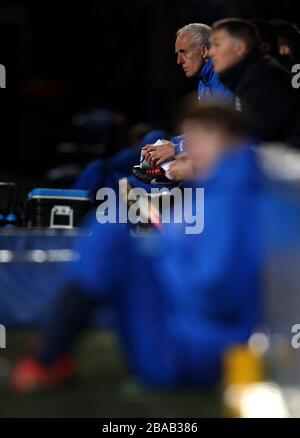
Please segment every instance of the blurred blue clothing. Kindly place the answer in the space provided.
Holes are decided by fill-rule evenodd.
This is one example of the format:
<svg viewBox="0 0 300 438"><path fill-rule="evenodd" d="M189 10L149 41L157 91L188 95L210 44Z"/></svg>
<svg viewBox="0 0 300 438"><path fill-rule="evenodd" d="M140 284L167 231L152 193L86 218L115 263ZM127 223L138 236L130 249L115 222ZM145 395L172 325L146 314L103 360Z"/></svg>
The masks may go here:
<svg viewBox="0 0 300 438"><path fill-rule="evenodd" d="M95 225L92 236L78 244L83 259L72 267L69 280L83 288L89 296L98 297L102 302L107 301L117 310L119 334L130 364L135 372L148 383L159 385L173 385L183 383L191 383L205 386L213 384L220 378L223 352L231 345L245 341L260 321L260 278L262 265L261 228L261 208L262 178L253 150L246 146L226 154L204 178L193 183L189 188L205 187L205 224L203 233L195 235L185 235L185 224L168 225L160 237L132 239L121 225Z"/></svg>
<svg viewBox="0 0 300 438"><path fill-rule="evenodd" d="M221 83L218 73L214 72L213 63L211 59L208 59L201 69L199 74L200 78L198 89L198 98L200 102L206 102L215 101L221 103L233 103L233 95L231 91Z"/></svg>
<svg viewBox="0 0 300 438"><path fill-rule="evenodd" d="M169 140L175 145L175 155L179 155L177 154L184 152L185 147L184 144L184 135L181 135L174 137Z"/></svg>
<svg viewBox="0 0 300 438"><path fill-rule="evenodd" d="M166 132L162 130L154 130L145 135L136 148L126 148L121 150L111 158L106 160L96 160L90 163L83 171L79 177L75 182L72 188L91 191L95 195L98 189L102 187L110 187L116 190L118 189L118 180L121 178L131 174L132 167L140 162L141 148L148 144L154 143L159 139L166 137Z"/></svg>
<svg viewBox="0 0 300 438"><path fill-rule="evenodd" d="M95 196L99 188L106 187L117 188L118 180L129 173L130 173L132 166L139 162L140 158L140 150L135 148L133 149L128 148L121 151L109 160L96 160L90 163L84 170L74 184L72 188L77 189L80 187L85 190L88 190Z"/></svg>

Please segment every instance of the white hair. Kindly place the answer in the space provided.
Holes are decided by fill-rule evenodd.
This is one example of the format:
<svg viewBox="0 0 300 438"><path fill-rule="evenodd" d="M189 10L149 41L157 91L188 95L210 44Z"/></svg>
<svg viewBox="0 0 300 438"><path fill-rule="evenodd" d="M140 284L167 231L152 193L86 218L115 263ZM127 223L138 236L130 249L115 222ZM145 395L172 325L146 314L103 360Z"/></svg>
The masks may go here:
<svg viewBox="0 0 300 438"><path fill-rule="evenodd" d="M193 23L186 25L179 29L176 33L176 37L186 32L188 32L191 34L194 44L201 46L209 47L209 42L211 31L211 27L205 24L199 23Z"/></svg>

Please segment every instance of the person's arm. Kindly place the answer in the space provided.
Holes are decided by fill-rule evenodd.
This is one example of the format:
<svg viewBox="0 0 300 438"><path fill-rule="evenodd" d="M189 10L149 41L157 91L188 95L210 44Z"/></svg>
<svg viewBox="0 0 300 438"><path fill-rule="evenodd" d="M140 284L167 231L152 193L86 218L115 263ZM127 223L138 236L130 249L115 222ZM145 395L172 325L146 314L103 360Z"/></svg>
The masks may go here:
<svg viewBox="0 0 300 438"><path fill-rule="evenodd" d="M193 179L192 178L194 174L193 166L193 162L189 159L186 153L182 152L176 156L176 162L170 165L170 167L168 170L168 175L173 179L171 180L180 181L184 180Z"/></svg>
<svg viewBox="0 0 300 438"><path fill-rule="evenodd" d="M147 145L142 148L142 152L146 161L152 166L159 166L164 163L170 161L174 160L175 156L175 144L170 141L162 140L164 144L158 145Z"/></svg>

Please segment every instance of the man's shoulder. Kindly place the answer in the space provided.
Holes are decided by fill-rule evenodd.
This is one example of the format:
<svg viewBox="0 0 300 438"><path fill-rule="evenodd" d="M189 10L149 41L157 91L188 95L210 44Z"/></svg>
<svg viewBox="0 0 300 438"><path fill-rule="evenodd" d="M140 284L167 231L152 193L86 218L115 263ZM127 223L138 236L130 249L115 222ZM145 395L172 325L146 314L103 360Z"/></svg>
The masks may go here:
<svg viewBox="0 0 300 438"><path fill-rule="evenodd" d="M263 77L276 78L289 80L290 76L290 72L284 67L275 59L270 56L266 55L258 58L249 65L248 70L248 74L252 74L256 76Z"/></svg>
<svg viewBox="0 0 300 438"><path fill-rule="evenodd" d="M275 60L269 56L264 56L258 58L251 63L250 63L239 81L237 89L238 92L243 94L249 92L253 93L253 89L258 90L270 94L271 89L274 95L290 95L292 90L291 87L291 76L288 71Z"/></svg>

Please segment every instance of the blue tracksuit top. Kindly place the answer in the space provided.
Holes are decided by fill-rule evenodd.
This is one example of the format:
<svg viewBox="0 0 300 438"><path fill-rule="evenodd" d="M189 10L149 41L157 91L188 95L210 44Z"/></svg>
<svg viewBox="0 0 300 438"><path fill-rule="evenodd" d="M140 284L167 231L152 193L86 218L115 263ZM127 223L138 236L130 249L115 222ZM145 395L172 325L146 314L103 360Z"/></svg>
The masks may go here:
<svg viewBox="0 0 300 438"><path fill-rule="evenodd" d="M209 58L206 63L202 67L199 73L200 80L198 87L198 100L202 103L209 102L213 101L225 104L231 104L233 101L233 95L231 91L223 85L219 78L219 76L214 70L212 61ZM175 145L175 155L176 155L184 151L184 137L185 136L181 135L170 139Z"/></svg>

